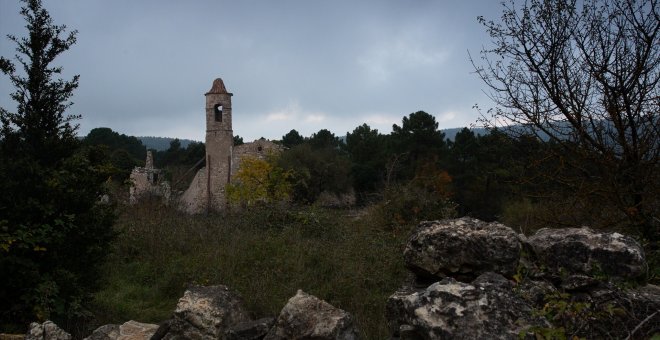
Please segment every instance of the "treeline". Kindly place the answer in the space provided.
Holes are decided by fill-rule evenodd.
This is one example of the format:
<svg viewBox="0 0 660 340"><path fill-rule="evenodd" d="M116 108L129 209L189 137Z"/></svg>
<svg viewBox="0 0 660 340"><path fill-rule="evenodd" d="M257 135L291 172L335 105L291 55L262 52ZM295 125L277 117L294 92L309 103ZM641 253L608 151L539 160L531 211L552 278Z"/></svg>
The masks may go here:
<svg viewBox="0 0 660 340"><path fill-rule="evenodd" d="M425 218L434 218L441 211L454 206L458 215L469 215L486 220L494 220L501 216L506 204L511 201L525 188L521 180L526 170L524 163L544 144L539 140L530 138L523 141L507 137L504 133L495 130L481 136L466 127L461 130L450 141L439 128L434 116L423 111L418 111L402 118L401 125L395 124L391 134L383 134L366 124L361 125L346 134L345 143L325 128L305 138L294 129L282 137L281 143L286 149L277 160L277 164L284 169L292 171L293 201L305 203L312 203L324 192L339 194L354 193L358 205L387 203L393 219L391 223L404 223Z"/></svg>
<svg viewBox="0 0 660 340"><path fill-rule="evenodd" d="M108 155L110 163L113 167L113 179L120 181L124 181L128 178L133 168L137 166L144 166L147 150L141 139L137 137L120 134L107 127L93 128L82 140L84 145L102 147ZM151 148L154 158L155 166L159 168L166 168L192 166L205 156L205 151L204 144L200 142L189 141L185 142L186 147L182 147L182 141L178 139L174 139L169 141L169 148L159 151Z"/></svg>
<svg viewBox="0 0 660 340"><path fill-rule="evenodd" d="M306 138L293 129L279 140L286 150L269 161L277 176L254 178L252 185L266 185L268 190L242 190L242 192L265 193L265 197L249 197L243 201L264 202L283 195L272 192L272 188L287 189L280 183L283 179L290 184L291 200L298 203L313 203L330 193L339 197L354 194L358 206L373 206L383 211L383 223L393 225L409 224L424 219L435 219L452 215L471 216L488 221L500 220L522 231L532 231L541 227L589 225L599 229L622 230L636 235L642 230L630 222L639 208L632 203L628 209L621 209L621 202L611 195L600 195L606 178L617 178L628 170L615 167L601 167L597 161L566 150L582 150L579 144L568 139L552 140L522 126L508 127L504 130L491 129L485 134L477 134L465 127L450 140L440 131L433 115L419 111L402 118L401 124L394 124L391 134L383 134L365 124L358 126L342 140L324 128ZM658 201L652 190L640 191L636 194L649 206L657 206ZM241 175L245 182L259 173ZM647 179L649 183L656 183L657 177Z"/></svg>
<svg viewBox="0 0 660 340"><path fill-rule="evenodd" d="M394 124L391 134L383 134L364 123L340 138L325 128L309 136L302 136L295 128L274 142L283 145L284 151L270 159L268 165L250 164L261 168L240 177L244 183L251 178L264 187L238 190L253 196L238 199L251 204L269 202L269 197L252 197L262 192L273 197L286 197L295 204L314 204L322 197L335 196L339 202L347 197L358 206L378 206L383 209L384 223L395 225L444 216L451 212L459 216L468 215L488 221L500 220L522 229L535 229L551 223L558 225L573 225L588 224L596 227L617 228L626 223L626 218L615 209L602 209L611 205L611 200L590 196L588 187L576 188L574 183L564 183L580 176L579 169L565 166L569 162L576 162L557 143L529 134L518 134L514 137L507 131L493 129L486 133L463 128L450 139L440 130L434 116L421 110L403 117L400 124ZM115 170L115 179L126 180L133 167L143 165L147 149L139 139L114 132L106 127L92 130L82 141L88 145L105 145ZM177 190L185 190L196 169L204 166L205 146L200 142L191 142L184 149L179 139L173 139L166 151L153 150L155 167L165 169L166 178L172 182ZM244 140L236 135L233 144L240 145ZM583 170L595 166L584 162ZM288 192L272 192L275 187ZM267 178L254 178L259 173Z"/></svg>
<svg viewBox="0 0 660 340"><path fill-rule="evenodd" d="M164 137L146 136L138 136L137 138L148 148L146 149L151 149L159 151L164 151L168 149L173 138ZM182 148L186 148L190 143L194 143L197 141L186 139L179 139Z"/></svg>

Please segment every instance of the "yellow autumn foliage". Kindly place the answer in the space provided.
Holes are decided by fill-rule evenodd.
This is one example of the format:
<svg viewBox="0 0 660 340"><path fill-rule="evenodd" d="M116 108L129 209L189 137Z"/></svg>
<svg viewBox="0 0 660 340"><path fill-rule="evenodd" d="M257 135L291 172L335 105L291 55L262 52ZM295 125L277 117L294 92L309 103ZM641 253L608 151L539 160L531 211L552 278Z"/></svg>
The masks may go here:
<svg viewBox="0 0 660 340"><path fill-rule="evenodd" d="M227 196L230 203L234 205L251 206L260 203L271 203L275 202L286 201L290 198L292 190L291 184L289 180L292 176L292 171L286 171L280 167L276 166L272 155L266 160L250 156L243 156L241 160L239 171L235 175L233 183L228 184L227 189Z"/></svg>

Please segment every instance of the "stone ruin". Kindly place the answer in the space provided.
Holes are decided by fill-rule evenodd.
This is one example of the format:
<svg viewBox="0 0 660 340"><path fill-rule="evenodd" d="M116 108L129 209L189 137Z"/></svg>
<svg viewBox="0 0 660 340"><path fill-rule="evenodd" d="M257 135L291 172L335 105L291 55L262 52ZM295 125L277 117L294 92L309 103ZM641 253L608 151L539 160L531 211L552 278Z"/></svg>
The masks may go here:
<svg viewBox="0 0 660 340"><path fill-rule="evenodd" d="M205 94L206 100L205 113L206 111L205 166L199 169L187 190L178 199L179 209L189 213L198 213L225 210L228 204L225 194L225 188L227 184L231 183L239 169L242 159L249 157L264 159L270 154L282 151L281 146L263 138L237 146L233 146L232 113L231 98L233 94L227 91L222 79L218 78L213 81L211 89ZM168 204L171 200L171 189L169 183L163 180L161 170L153 168L153 155L148 151L145 167L137 167L131 172L130 203L133 204L142 198L149 196L162 197Z"/></svg>
<svg viewBox="0 0 660 340"><path fill-rule="evenodd" d="M188 189L184 192L179 201L181 209L189 213L196 213L225 210L228 204L225 193L225 188L227 184L231 183L240 166L241 160L245 157L255 157L263 160L269 153L281 151L281 146L262 138L253 142L235 146L233 145L232 112L231 98L233 94L228 92L222 80L218 78L213 81L211 89L205 94L206 100L205 113L206 111L205 166L198 171Z"/></svg>
<svg viewBox="0 0 660 340"><path fill-rule="evenodd" d="M168 182L164 181L161 170L153 167L153 156L151 151L147 151L147 155L144 167L135 167L132 171L130 175L129 203L134 204L146 197L161 197L165 202L169 202L171 195L170 187Z"/></svg>

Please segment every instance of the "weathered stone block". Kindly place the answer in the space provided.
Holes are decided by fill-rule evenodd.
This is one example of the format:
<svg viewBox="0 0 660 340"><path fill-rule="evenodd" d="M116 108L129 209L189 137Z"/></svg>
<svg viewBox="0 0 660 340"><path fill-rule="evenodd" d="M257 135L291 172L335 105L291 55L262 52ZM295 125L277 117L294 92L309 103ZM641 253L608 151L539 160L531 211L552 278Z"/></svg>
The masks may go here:
<svg viewBox="0 0 660 340"><path fill-rule="evenodd" d="M325 340L336 339L351 340L358 339L358 334L352 316L348 313L331 305L328 303L304 292L300 289L295 296L291 298L282 310L276 321L275 325L264 339L267 340L292 339L308 339Z"/></svg>
<svg viewBox="0 0 660 340"><path fill-rule="evenodd" d="M582 274L590 276L607 276L611 278L631 279L639 277L645 274L647 270L647 265L642 247L633 238L617 233L600 233L586 227L580 228L542 229L528 239L529 244L533 247L539 262L544 265L549 273L558 277L567 277L573 274Z"/></svg>
<svg viewBox="0 0 660 340"><path fill-rule="evenodd" d="M472 218L465 217L458 219L422 222L415 230L409 240L404 251L404 258L407 268L421 278L435 280L447 277L452 277L466 281L470 281L480 274L491 271L510 277L515 273L520 256L521 244L516 232L504 225L496 222L488 223Z"/></svg>

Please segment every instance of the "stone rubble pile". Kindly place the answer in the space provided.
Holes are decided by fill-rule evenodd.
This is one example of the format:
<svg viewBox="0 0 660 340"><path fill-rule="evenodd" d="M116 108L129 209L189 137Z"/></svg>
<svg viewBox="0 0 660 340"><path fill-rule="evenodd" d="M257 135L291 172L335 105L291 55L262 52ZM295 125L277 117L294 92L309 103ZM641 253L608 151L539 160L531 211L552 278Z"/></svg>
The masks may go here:
<svg viewBox="0 0 660 340"><path fill-rule="evenodd" d="M534 339L560 329L562 321L577 322L585 321L576 328L577 334L567 333L563 335L593 338L648 338L660 330L660 288L653 285L639 285L648 269L642 248L634 239L617 233L599 233L587 228L542 229L528 238L499 223L488 223L470 218L425 222L420 224L409 239L404 252L405 265L414 275L413 279L388 298L386 314L392 339Z"/></svg>
<svg viewBox="0 0 660 340"><path fill-rule="evenodd" d="M357 332L352 315L300 290L286 304L277 318L265 318L254 320L249 317L250 313L244 308L243 301L239 294L222 285L215 286L194 286L189 288L179 300L171 319L158 325L145 325L144 331L130 334L123 334L114 330L115 325L108 325L98 328L85 340L139 340L150 339L154 340L195 339L203 340L220 339L232 340L283 339L335 339L350 340L357 339Z"/></svg>
<svg viewBox="0 0 660 340"><path fill-rule="evenodd" d="M470 218L422 222L409 238L403 254L405 265L411 272L411 279L388 298L385 314L391 339L493 339L584 338L649 338L660 333L660 287L643 283L648 269L643 250L634 239L617 233L599 233L588 228L542 229L528 238L499 223L488 223ZM242 298L227 286L191 286L179 300L171 319L158 325L130 321L120 325L106 325L98 328L85 340L202 339L252 340L307 339L359 339L354 319L350 314L300 290L287 303L278 316L254 320L244 307ZM72 337L51 322L33 323L24 339L35 340L68 340Z"/></svg>

